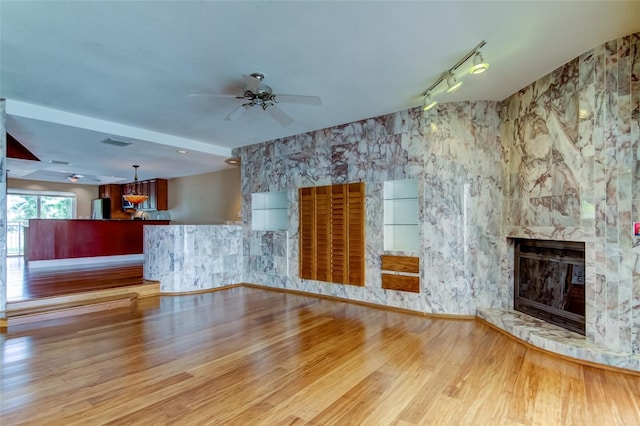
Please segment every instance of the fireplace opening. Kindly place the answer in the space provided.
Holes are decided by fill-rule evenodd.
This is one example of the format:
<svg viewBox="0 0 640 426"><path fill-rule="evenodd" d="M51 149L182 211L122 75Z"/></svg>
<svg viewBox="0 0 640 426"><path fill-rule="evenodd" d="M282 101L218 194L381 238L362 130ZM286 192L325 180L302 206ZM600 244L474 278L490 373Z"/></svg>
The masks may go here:
<svg viewBox="0 0 640 426"><path fill-rule="evenodd" d="M585 280L584 243L576 242L516 239L515 246L514 285L515 309L541 319L584 335L585 331Z"/></svg>

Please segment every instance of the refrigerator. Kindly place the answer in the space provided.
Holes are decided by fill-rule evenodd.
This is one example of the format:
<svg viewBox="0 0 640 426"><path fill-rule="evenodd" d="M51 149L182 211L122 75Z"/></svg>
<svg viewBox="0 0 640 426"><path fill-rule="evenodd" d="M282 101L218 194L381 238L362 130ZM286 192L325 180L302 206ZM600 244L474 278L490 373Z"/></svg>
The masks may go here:
<svg viewBox="0 0 640 426"><path fill-rule="evenodd" d="M111 219L111 202L110 198L102 198L100 199L96 199L92 200L92 212L91 219Z"/></svg>

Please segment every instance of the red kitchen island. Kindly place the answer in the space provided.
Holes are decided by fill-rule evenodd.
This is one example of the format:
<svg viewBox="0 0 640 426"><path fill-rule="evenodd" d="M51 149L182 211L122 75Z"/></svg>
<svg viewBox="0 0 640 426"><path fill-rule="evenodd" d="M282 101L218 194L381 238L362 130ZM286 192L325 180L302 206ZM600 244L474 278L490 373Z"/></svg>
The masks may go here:
<svg viewBox="0 0 640 426"><path fill-rule="evenodd" d="M27 242L25 249L26 259L30 267L84 265L82 264L139 261L144 260L143 251L143 226L167 225L171 222L167 220L86 220L44 219L30 219Z"/></svg>

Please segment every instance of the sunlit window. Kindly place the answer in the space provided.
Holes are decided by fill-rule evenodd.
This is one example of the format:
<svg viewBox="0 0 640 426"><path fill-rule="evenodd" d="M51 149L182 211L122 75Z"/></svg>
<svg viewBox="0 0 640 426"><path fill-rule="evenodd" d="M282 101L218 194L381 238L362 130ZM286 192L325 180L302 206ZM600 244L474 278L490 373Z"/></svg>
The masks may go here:
<svg viewBox="0 0 640 426"><path fill-rule="evenodd" d="M41 192L25 190L16 190L8 189L7 194L7 255L22 255L24 251L23 245L24 241L24 227L28 227L28 219L74 219L76 216L76 194L65 192Z"/></svg>

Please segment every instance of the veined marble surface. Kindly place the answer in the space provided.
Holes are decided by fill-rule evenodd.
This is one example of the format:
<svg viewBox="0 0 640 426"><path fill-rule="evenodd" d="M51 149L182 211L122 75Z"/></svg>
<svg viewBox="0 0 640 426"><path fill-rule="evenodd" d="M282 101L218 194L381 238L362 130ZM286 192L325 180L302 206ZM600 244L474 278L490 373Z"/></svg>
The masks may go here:
<svg viewBox="0 0 640 426"><path fill-rule="evenodd" d="M640 354L634 354L626 352L618 352L610 350L605 347L588 341L584 336L530 316L517 311L498 309L479 309L477 313L478 317L499 328L527 343L545 350L578 359L600 364L636 371L640 371Z"/></svg>
<svg viewBox="0 0 640 426"><path fill-rule="evenodd" d="M242 148L237 151L243 162L242 175L243 208L246 278L247 282L334 296L424 312L473 315L478 306L500 306L501 259L506 253L505 240L501 235L501 149L499 136L500 104L493 102L445 104L427 118L423 117L421 107L318 131ZM365 181L365 276L366 286L360 287L299 279L298 226L298 187ZM385 252L383 248L383 185L386 180L417 179L419 189L419 232L421 243L417 253ZM256 232L251 230L251 193L286 190L289 203L289 224L286 232ZM381 254L417 255L421 260L421 294L381 289ZM263 249L278 240L278 247L286 249L286 255Z"/></svg>
<svg viewBox="0 0 640 426"><path fill-rule="evenodd" d="M504 198L503 211L504 234L509 237L585 242L586 278L585 299L587 340L620 353L640 353L640 238L632 236L632 222L640 219L640 34L633 34L603 44L588 51L513 95L504 102L502 132ZM510 280L504 279L502 307L509 308L513 297ZM506 264L504 276L513 275L513 262Z"/></svg>
<svg viewBox="0 0 640 426"><path fill-rule="evenodd" d="M160 281L161 292L166 293L204 290L242 282L244 266L242 252L242 227L235 225L154 225L144 227L144 279Z"/></svg>
<svg viewBox="0 0 640 426"><path fill-rule="evenodd" d="M247 268L246 281L431 313L474 315L477 309L513 308L513 238L584 241L586 250L586 343L617 353L640 354L640 238L631 236L631 223L640 219L640 34L633 34L598 46L531 84L501 103L484 102L440 104L425 117L418 108L242 148L233 151L242 158L243 223L251 223L251 193L287 190L290 204L287 238L288 273L276 269L276 261L264 253ZM298 187L365 181L366 193L366 254L365 287L359 287L298 279ZM381 187L385 180L418 179L420 190L419 228L421 241L418 253L405 253L421 257L421 292L417 294L380 289L380 256L383 252ZM262 237L244 226L245 265Z"/></svg>

